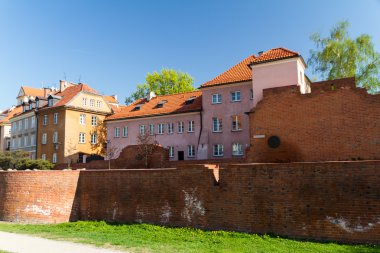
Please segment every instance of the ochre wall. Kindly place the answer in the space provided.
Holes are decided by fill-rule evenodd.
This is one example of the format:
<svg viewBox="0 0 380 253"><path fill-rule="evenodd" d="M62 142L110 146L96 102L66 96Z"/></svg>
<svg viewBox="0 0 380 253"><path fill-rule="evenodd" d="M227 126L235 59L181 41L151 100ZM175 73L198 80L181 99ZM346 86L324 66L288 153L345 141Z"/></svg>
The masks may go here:
<svg viewBox="0 0 380 253"><path fill-rule="evenodd" d="M342 79L312 84L312 94L299 94L298 87L294 86L283 87L264 90L264 98L250 114L250 146L247 156L248 162L278 162L311 161L363 160L380 159L380 95L370 95L363 89L355 88L355 80L351 78ZM270 148L267 143L269 136L278 136L282 142L278 148ZM265 137L259 139L260 135Z"/></svg>
<svg viewBox="0 0 380 253"><path fill-rule="evenodd" d="M0 172L0 220L31 222L60 222L72 220L104 220L118 222L135 222L196 227L208 229L221 229L259 233L272 233L293 238L347 242L373 243L380 244L380 161L358 161L354 162L337 162L270 164L246 164L232 165L220 170L218 183L213 171L200 165L190 165L176 169L71 171L50 171Z"/></svg>

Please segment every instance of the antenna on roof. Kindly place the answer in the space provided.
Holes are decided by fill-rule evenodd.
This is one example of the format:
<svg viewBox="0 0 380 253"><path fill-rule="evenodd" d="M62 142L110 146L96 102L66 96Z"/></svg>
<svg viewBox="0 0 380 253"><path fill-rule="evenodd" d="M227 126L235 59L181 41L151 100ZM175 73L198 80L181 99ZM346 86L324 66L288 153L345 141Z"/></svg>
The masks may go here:
<svg viewBox="0 0 380 253"><path fill-rule="evenodd" d="M63 74L63 80L65 80L66 82L67 78L65 71Z"/></svg>
<svg viewBox="0 0 380 253"><path fill-rule="evenodd" d="M80 74L78 79L78 83L81 83L81 74Z"/></svg>

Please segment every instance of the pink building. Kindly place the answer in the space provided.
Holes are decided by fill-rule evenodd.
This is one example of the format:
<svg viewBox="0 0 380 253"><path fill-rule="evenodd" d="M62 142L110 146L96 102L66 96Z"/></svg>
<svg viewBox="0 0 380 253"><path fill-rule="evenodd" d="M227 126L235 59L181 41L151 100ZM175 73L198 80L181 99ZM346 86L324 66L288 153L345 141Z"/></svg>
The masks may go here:
<svg viewBox="0 0 380 253"><path fill-rule="evenodd" d="M116 150L115 159L123 148L129 145L134 145L138 144L137 137L141 134L145 134L150 135L153 141L164 147L169 149L169 155L171 160L186 160L197 159L196 152L198 146L201 129L201 116L202 102L201 91L191 92L161 96L155 96L151 94L149 98L141 99L126 107L121 108L119 112L111 116L107 117L106 121L108 137L108 148Z"/></svg>
<svg viewBox="0 0 380 253"><path fill-rule="evenodd" d="M137 136L141 133L149 132L153 136L155 141L164 147L169 147L171 160L235 158L244 157L246 149L250 146L250 130L248 113L262 98L264 89L283 86L298 85L302 94L310 92L310 85L304 73L306 65L299 53L282 48L276 48L264 52L260 52L258 56L251 55L215 78L201 85L201 91L142 99L123 109L119 112L107 118L107 127L111 148L122 148L128 145L137 144ZM190 132L186 131L178 132L179 124L186 129L190 121L194 123L194 130ZM193 104L186 104L190 97L195 97Z"/></svg>

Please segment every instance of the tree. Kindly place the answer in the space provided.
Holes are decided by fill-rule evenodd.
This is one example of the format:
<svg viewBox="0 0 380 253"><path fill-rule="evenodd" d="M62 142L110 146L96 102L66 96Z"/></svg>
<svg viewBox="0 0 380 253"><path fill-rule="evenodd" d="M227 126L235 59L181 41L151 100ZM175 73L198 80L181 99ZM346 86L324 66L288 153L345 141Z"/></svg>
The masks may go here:
<svg viewBox="0 0 380 253"><path fill-rule="evenodd" d="M145 134L139 134L137 137L138 153L139 157L140 155L143 160L144 158L145 167L148 168L150 160L157 146L151 135Z"/></svg>
<svg viewBox="0 0 380 253"><path fill-rule="evenodd" d="M116 154L120 153L120 149L119 147L115 145L111 145L111 140L107 140L106 143L105 152L106 158L108 161L108 168L110 171L111 167L111 160L115 158Z"/></svg>
<svg viewBox="0 0 380 253"><path fill-rule="evenodd" d="M137 85L136 91L135 91L128 97L126 99L125 103L128 104L132 103L134 101L145 97L152 91L157 95L173 94L196 90L193 86L193 78L189 74L178 71L171 69L163 69L159 72L155 71L155 72L147 74L145 83Z"/></svg>
<svg viewBox="0 0 380 253"><path fill-rule="evenodd" d="M349 38L348 31L349 23L346 21L337 24L331 29L328 37L324 38L323 39L319 33L312 34L310 38L315 43L316 49L309 50L311 55L307 63L313 67L313 72L316 73L321 74L323 78L331 80L332 79L355 76L358 86L365 88L371 93L378 92L380 87L380 54L375 52L371 37L367 34L363 34L353 39Z"/></svg>

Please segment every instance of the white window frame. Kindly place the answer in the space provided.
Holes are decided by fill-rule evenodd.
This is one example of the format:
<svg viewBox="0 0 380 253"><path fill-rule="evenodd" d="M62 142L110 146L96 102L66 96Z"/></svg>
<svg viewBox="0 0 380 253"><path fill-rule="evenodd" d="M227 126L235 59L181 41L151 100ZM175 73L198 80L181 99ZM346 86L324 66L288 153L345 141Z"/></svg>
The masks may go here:
<svg viewBox="0 0 380 253"><path fill-rule="evenodd" d="M97 143L97 135L98 134L94 133L92 134L91 135L91 144L93 145Z"/></svg>
<svg viewBox="0 0 380 253"><path fill-rule="evenodd" d="M80 114L80 118L79 122L81 125L85 125L86 123L86 114Z"/></svg>
<svg viewBox="0 0 380 253"><path fill-rule="evenodd" d="M36 117L34 116L32 117L31 118L31 128L35 128L35 121Z"/></svg>
<svg viewBox="0 0 380 253"><path fill-rule="evenodd" d="M54 103L52 102L54 102L53 99L48 99L48 105L49 107L53 106Z"/></svg>
<svg viewBox="0 0 380 253"><path fill-rule="evenodd" d="M46 126L48 122L48 115L43 115L43 125Z"/></svg>
<svg viewBox="0 0 380 253"><path fill-rule="evenodd" d="M54 144L58 143L58 132L55 131L53 134L53 142Z"/></svg>
<svg viewBox="0 0 380 253"><path fill-rule="evenodd" d="M223 127L222 126L222 119L221 119L217 117L213 117L212 120L212 130L214 133L218 133L222 132Z"/></svg>
<svg viewBox="0 0 380 253"><path fill-rule="evenodd" d="M224 155L224 149L223 144L214 144L213 147L213 156L216 157L223 157Z"/></svg>
<svg viewBox="0 0 380 253"><path fill-rule="evenodd" d="M91 117L91 125L93 126L97 126L97 116L93 115Z"/></svg>
<svg viewBox="0 0 380 253"><path fill-rule="evenodd" d="M123 129L123 136L124 138L128 137L128 126L124 126Z"/></svg>
<svg viewBox="0 0 380 253"><path fill-rule="evenodd" d="M194 132L194 124L195 124L193 120L189 121L188 122L188 132L190 133Z"/></svg>
<svg viewBox="0 0 380 253"><path fill-rule="evenodd" d="M232 92L231 93L231 102L240 102L241 100L241 92L239 91L234 91Z"/></svg>
<svg viewBox="0 0 380 253"><path fill-rule="evenodd" d="M29 125L29 121L28 118L25 118L24 121L24 130L27 130Z"/></svg>
<svg viewBox="0 0 380 253"><path fill-rule="evenodd" d="M46 154L42 154L41 157L42 160L46 160Z"/></svg>
<svg viewBox="0 0 380 253"><path fill-rule="evenodd" d="M82 132L80 132L79 135L79 142L80 144L84 144L85 142L85 136L86 134Z"/></svg>
<svg viewBox="0 0 380 253"><path fill-rule="evenodd" d="M185 122L181 121L179 122L178 123L178 133L182 134L184 131L184 123Z"/></svg>
<svg viewBox="0 0 380 253"><path fill-rule="evenodd" d="M195 157L195 146L193 145L188 145L188 157L191 158Z"/></svg>
<svg viewBox="0 0 380 253"><path fill-rule="evenodd" d="M168 134L173 134L174 132L174 123L169 123L167 124L168 128Z"/></svg>
<svg viewBox="0 0 380 253"><path fill-rule="evenodd" d="M96 104L98 108L102 108L102 102L99 100L97 100L97 104Z"/></svg>
<svg viewBox="0 0 380 253"><path fill-rule="evenodd" d="M239 115L233 115L232 118L231 127L232 131L241 131L242 129L243 128L239 128ZM242 122L240 122L240 125L242 125ZM242 118L241 119L242 121Z"/></svg>
<svg viewBox="0 0 380 253"><path fill-rule="evenodd" d="M174 146L170 146L168 147L169 151L169 158L173 158L174 156Z"/></svg>
<svg viewBox="0 0 380 253"><path fill-rule="evenodd" d="M30 140L31 138L31 146L35 146L36 145L36 141L35 134L32 134Z"/></svg>
<svg viewBox="0 0 380 253"><path fill-rule="evenodd" d="M159 135L164 134L164 123L159 123L158 125L158 129L157 134L161 134Z"/></svg>
<svg viewBox="0 0 380 253"><path fill-rule="evenodd" d="M42 136L41 144L47 144L47 133L43 133Z"/></svg>
<svg viewBox="0 0 380 253"><path fill-rule="evenodd" d="M244 155L243 146L241 143L233 143L232 146L232 155L235 156L242 156Z"/></svg>
<svg viewBox="0 0 380 253"><path fill-rule="evenodd" d="M219 94L213 94L212 97L212 104L221 104L222 102L222 95L218 93Z"/></svg>
<svg viewBox="0 0 380 253"><path fill-rule="evenodd" d="M55 163L53 164L57 163L57 153L53 153L52 159L52 163Z"/></svg>
<svg viewBox="0 0 380 253"><path fill-rule="evenodd" d="M146 133L146 125L139 125L139 134L141 135L145 135Z"/></svg>
<svg viewBox="0 0 380 253"><path fill-rule="evenodd" d="M149 124L149 135L154 135L154 131L155 125L153 124Z"/></svg>
<svg viewBox="0 0 380 253"><path fill-rule="evenodd" d="M53 120L53 122L55 125L58 124L58 113L54 113Z"/></svg>
<svg viewBox="0 0 380 253"><path fill-rule="evenodd" d="M24 136L24 147L28 147L28 136Z"/></svg>
<svg viewBox="0 0 380 253"><path fill-rule="evenodd" d="M84 97L83 96L82 101L83 106L87 106L87 99L88 98Z"/></svg>
<svg viewBox="0 0 380 253"><path fill-rule="evenodd" d="M22 129L22 120L18 121L18 131L20 132Z"/></svg>
<svg viewBox="0 0 380 253"><path fill-rule="evenodd" d="M115 138L119 138L120 136L120 127L115 127L114 130L114 136Z"/></svg>
<svg viewBox="0 0 380 253"><path fill-rule="evenodd" d="M90 107L95 107L95 99L90 99Z"/></svg>

